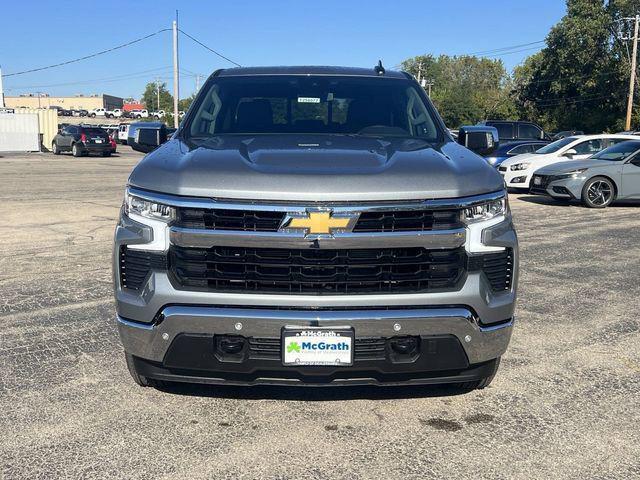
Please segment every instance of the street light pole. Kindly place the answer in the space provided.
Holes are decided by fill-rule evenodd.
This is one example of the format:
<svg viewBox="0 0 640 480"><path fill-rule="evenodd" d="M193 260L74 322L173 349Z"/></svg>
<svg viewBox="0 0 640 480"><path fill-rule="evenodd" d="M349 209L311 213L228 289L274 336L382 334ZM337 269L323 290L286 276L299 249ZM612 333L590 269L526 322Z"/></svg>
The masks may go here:
<svg viewBox="0 0 640 480"><path fill-rule="evenodd" d="M4 108L5 107L4 96L3 86L2 79L2 70L0 65L0 108Z"/></svg>
<svg viewBox="0 0 640 480"><path fill-rule="evenodd" d="M173 21L172 30L173 28L173 93L174 115L174 128L179 128L179 112L178 108L179 96L179 74L178 51L178 33L177 20L178 16L176 10L176 20Z"/></svg>
<svg viewBox="0 0 640 480"><path fill-rule="evenodd" d="M629 87L629 93L627 107L625 129L627 131L631 130L631 119L633 107L634 92L636 73L636 63L638 39L640 16L636 15L634 21L634 28L633 45L631 63L631 71Z"/></svg>

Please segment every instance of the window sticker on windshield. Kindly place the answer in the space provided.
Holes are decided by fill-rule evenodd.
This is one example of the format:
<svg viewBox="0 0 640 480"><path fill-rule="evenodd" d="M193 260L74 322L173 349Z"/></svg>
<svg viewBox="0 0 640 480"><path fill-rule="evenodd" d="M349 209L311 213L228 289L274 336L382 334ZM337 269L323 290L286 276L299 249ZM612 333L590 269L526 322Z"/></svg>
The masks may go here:
<svg viewBox="0 0 640 480"><path fill-rule="evenodd" d="M320 103L320 98L314 97L298 97L298 103Z"/></svg>

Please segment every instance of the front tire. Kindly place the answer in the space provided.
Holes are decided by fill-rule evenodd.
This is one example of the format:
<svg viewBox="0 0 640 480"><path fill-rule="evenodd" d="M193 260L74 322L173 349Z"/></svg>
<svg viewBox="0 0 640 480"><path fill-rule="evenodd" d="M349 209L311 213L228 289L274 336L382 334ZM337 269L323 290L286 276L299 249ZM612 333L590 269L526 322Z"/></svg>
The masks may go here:
<svg viewBox="0 0 640 480"><path fill-rule="evenodd" d="M589 208L604 208L610 205L615 198L615 187L612 181L605 177L594 177L586 182L582 190L582 203Z"/></svg>
<svg viewBox="0 0 640 480"><path fill-rule="evenodd" d="M464 391L470 391L478 389L483 389L489 386L492 382L496 375L500 365L501 357L497 357L494 361L492 370L489 376L476 381L466 382L458 384L459 388Z"/></svg>
<svg viewBox="0 0 640 480"><path fill-rule="evenodd" d="M58 147L56 142L53 142L52 145L52 153L55 155L60 155L61 152L60 151Z"/></svg>
<svg viewBox="0 0 640 480"><path fill-rule="evenodd" d="M127 367L130 374L132 378L136 384L142 387L147 387L152 386L152 381L141 375L140 375L135 366L134 360L132 355L125 352L125 358Z"/></svg>
<svg viewBox="0 0 640 480"><path fill-rule="evenodd" d="M134 358L131 354L125 352L125 359L127 366L129 372L134 382L138 385L142 387L161 387L166 384L165 382L153 379L148 378L140 374L137 370L135 365Z"/></svg>

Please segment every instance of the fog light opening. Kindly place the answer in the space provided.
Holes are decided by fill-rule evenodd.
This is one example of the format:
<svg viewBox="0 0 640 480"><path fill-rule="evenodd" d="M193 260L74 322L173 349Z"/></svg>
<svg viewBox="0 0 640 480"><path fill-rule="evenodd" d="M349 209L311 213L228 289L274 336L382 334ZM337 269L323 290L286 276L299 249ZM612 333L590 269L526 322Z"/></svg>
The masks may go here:
<svg viewBox="0 0 640 480"><path fill-rule="evenodd" d="M415 353L417 349L418 345L418 339L415 337L395 337L390 340L390 345L392 350L396 353L403 355L411 355Z"/></svg>
<svg viewBox="0 0 640 480"><path fill-rule="evenodd" d="M218 344L221 351L228 354L237 354L241 352L244 348L246 341L243 337L236 337L228 336L220 339Z"/></svg>

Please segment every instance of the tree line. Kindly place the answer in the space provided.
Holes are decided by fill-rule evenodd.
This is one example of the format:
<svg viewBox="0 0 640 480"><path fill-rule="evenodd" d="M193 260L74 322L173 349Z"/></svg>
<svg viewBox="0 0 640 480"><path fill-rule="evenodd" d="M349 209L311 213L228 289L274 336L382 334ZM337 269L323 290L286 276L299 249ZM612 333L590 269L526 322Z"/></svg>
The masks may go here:
<svg viewBox="0 0 640 480"><path fill-rule="evenodd" d="M529 57L511 73L507 72L501 60L472 56L424 55L405 60L402 64L403 69L432 83L432 99L448 126L453 128L487 119L519 119L535 121L548 131L576 129L591 133L606 131L621 131L624 127L630 70L630 42L620 38L620 31L628 27L621 19L640 14L640 0L567 0L567 13L550 31L545 40L545 47ZM640 114L634 110L631 127L640 128Z"/></svg>

